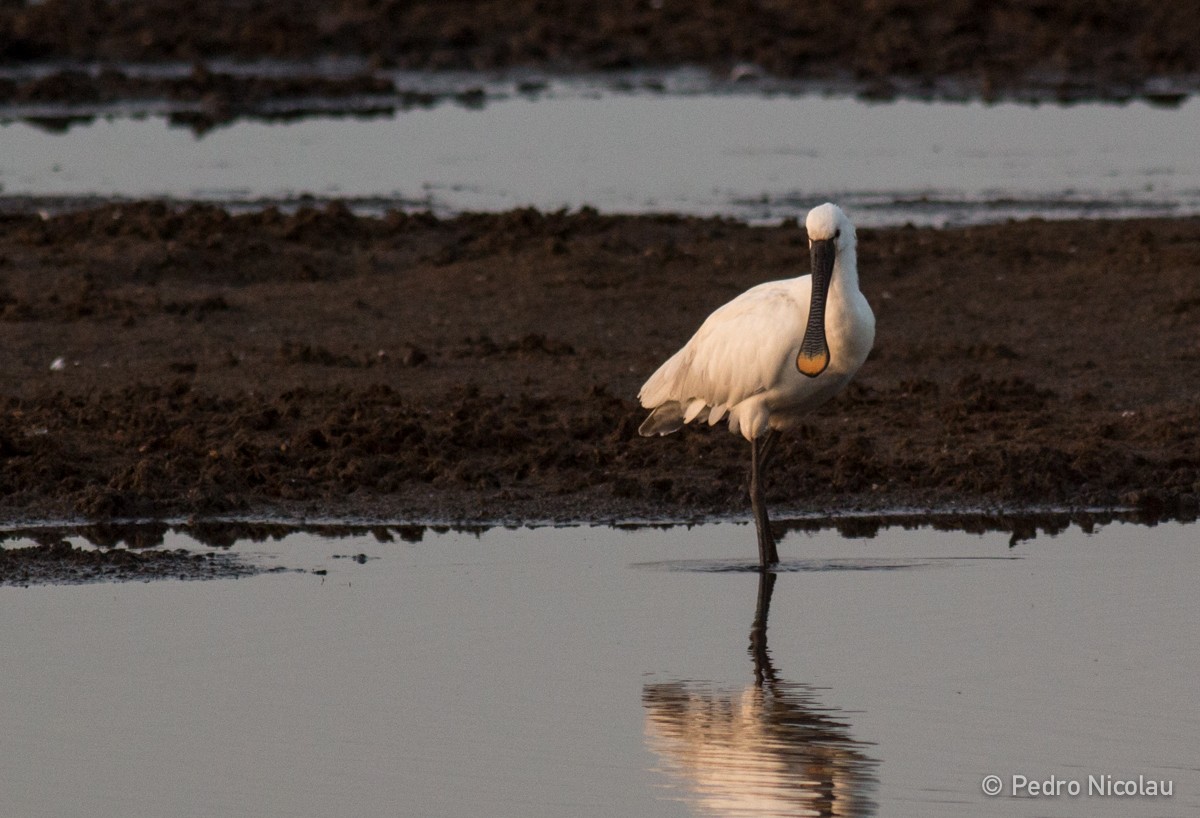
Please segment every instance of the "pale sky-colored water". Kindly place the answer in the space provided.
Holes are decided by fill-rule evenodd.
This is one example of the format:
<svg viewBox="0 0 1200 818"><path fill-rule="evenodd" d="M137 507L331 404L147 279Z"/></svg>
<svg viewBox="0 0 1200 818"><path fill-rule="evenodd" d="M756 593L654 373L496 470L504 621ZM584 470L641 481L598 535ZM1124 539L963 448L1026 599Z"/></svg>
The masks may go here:
<svg viewBox="0 0 1200 818"><path fill-rule="evenodd" d="M729 569L754 560L753 528L720 524L668 529L543 528L427 535L420 544L297 534L278 542L234 547L269 565L329 570L218 581L0 589L5 661L0 667L0 814L30 816L381 816L802 815L831 802L852 814L899 816L1136 816L1193 814L1200 806L1195 696L1200 618L1193 582L1200 564L1196 525L1109 525L1089 537L1076 530L1008 547L1007 535L885 529L873 540L847 540L832 532L788 535L769 613L770 682L757 688L748 636L756 610L758 575ZM1018 801L981 794L987 776L1071 779L1102 774L1173 782L1171 798L1069 797ZM167 546L195 546L182 535L169 535ZM362 553L366 563L333 558Z"/></svg>
<svg viewBox="0 0 1200 818"><path fill-rule="evenodd" d="M1193 99L1169 110L1141 102L1063 106L902 101L874 105L844 96L735 94L629 94L599 92L538 99L517 95L495 99L478 110L448 103L377 118L312 118L286 124L240 121L199 137L158 117L101 119L59 134L17 121L0 127L0 195L166 197L235 200L312 195L363 198L448 212L503 209L526 205L549 209L590 205L609 212L669 211L767 220L800 214L826 198L838 200L863 224L918 223L946 224L999 220L1010 216L1143 215L1200 212L1199 104Z"/></svg>

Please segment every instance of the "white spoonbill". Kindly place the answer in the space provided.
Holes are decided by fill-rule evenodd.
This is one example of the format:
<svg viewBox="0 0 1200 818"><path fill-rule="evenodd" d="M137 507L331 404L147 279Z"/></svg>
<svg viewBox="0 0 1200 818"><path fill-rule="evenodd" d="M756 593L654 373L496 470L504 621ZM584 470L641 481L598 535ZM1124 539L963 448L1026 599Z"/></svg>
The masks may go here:
<svg viewBox="0 0 1200 818"><path fill-rule="evenodd" d="M765 506L762 473L778 433L797 424L805 413L822 404L843 389L865 361L874 341L875 319L858 285L855 228L840 208L827 202L811 210L806 218L812 274L757 285L713 312L687 343L647 380L638 394L643 406L653 410L639 428L641 436L668 435L696 419L714 425L727 415L730 432L742 434L751 444L750 498L757 529L760 561L763 569L780 561Z"/></svg>

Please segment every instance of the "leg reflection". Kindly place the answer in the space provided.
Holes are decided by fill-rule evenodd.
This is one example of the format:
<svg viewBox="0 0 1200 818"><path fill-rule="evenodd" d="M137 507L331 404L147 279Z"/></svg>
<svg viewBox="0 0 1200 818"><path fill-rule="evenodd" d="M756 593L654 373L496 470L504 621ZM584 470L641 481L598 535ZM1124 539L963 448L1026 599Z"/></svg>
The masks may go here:
<svg viewBox="0 0 1200 818"><path fill-rule="evenodd" d="M750 650L754 663L756 685L761 688L765 681L776 682L776 674L767 647L767 629L770 604L777 576L774 572L759 572L758 593L756 610L750 633Z"/></svg>
<svg viewBox="0 0 1200 818"><path fill-rule="evenodd" d="M660 756L665 771L691 796L687 799L699 814L757 816L863 816L876 814L870 797L875 785L875 762L863 753L865 745L850 736L850 725L837 718L837 710L819 705L811 687L780 679L767 647L767 625L777 575L765 571L759 575L757 603L750 633L750 651L754 667L754 684L741 689L721 688L710 683L693 681L646 685L643 690L648 745Z"/></svg>

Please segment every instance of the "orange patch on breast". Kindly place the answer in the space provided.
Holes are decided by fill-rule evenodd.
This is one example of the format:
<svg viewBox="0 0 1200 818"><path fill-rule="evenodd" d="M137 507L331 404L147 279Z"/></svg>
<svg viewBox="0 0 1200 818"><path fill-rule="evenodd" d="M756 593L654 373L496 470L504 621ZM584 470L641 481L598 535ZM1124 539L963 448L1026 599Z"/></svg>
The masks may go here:
<svg viewBox="0 0 1200 818"><path fill-rule="evenodd" d="M828 350L824 350L821 354L813 355L804 352L800 352L796 360L796 366L799 372L809 377L815 377L822 373L828 366L830 361L830 356Z"/></svg>

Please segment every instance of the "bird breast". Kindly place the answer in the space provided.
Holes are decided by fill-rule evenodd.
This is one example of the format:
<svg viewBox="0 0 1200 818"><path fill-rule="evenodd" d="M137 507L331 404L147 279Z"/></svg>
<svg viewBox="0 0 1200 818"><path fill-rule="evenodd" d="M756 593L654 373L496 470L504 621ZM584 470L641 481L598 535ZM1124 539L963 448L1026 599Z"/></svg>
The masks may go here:
<svg viewBox="0 0 1200 818"><path fill-rule="evenodd" d="M874 339L874 318L854 279L842 281L836 268L826 306L825 325L831 360L828 368L815 378L798 371L796 361L808 318L811 284L811 276L759 284L713 312L690 339L647 380L639 394L644 407L661 411L664 423L650 433L667 433L699 417L714 425L728 413L730 430L752 439L768 428L786 428L798 415L825 402L843 387L865 361Z"/></svg>

